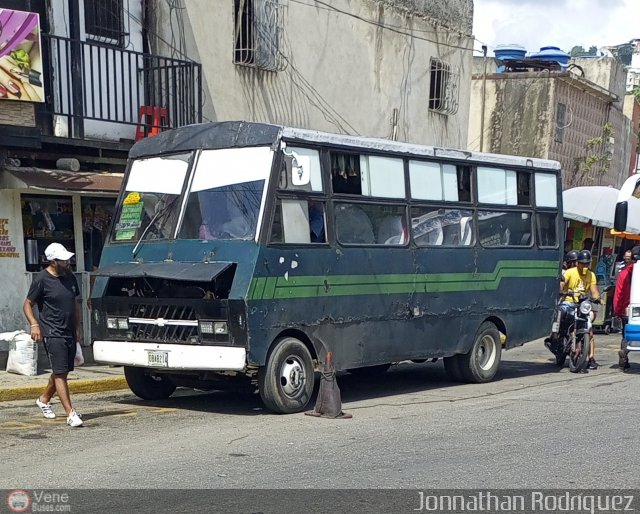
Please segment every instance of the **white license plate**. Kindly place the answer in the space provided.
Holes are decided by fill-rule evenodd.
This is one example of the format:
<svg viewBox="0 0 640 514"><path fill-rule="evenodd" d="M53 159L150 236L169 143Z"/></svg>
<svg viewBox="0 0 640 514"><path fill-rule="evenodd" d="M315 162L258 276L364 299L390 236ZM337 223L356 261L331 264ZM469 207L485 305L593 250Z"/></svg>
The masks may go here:
<svg viewBox="0 0 640 514"><path fill-rule="evenodd" d="M552 331L553 333L557 333L559 330L559 323L557 322L553 322L552 327Z"/></svg>
<svg viewBox="0 0 640 514"><path fill-rule="evenodd" d="M148 365L155 367L168 367L168 352L164 351L148 351Z"/></svg>

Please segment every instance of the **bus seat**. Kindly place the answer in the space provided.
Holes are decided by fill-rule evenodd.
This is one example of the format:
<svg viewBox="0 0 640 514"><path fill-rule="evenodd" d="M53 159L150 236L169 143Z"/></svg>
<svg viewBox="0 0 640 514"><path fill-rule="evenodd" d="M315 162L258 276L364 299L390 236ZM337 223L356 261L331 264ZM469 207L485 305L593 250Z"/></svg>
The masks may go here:
<svg viewBox="0 0 640 514"><path fill-rule="evenodd" d="M529 233L524 233L522 237L521 238L520 245L523 246L529 246L530 244L531 238L531 234Z"/></svg>
<svg viewBox="0 0 640 514"><path fill-rule="evenodd" d="M471 245L473 236L472 231L472 219L469 215L469 217L462 217L460 220L461 236L460 241L462 246L467 246Z"/></svg>
<svg viewBox="0 0 640 514"><path fill-rule="evenodd" d="M377 240L378 244L395 245L405 243L405 231L402 219L402 216L394 215L385 218L381 221L378 227L378 236Z"/></svg>
<svg viewBox="0 0 640 514"><path fill-rule="evenodd" d="M368 216L360 207L353 205L343 205L338 206L336 212L336 227L338 239L341 243L362 244L375 244L375 238L372 224Z"/></svg>

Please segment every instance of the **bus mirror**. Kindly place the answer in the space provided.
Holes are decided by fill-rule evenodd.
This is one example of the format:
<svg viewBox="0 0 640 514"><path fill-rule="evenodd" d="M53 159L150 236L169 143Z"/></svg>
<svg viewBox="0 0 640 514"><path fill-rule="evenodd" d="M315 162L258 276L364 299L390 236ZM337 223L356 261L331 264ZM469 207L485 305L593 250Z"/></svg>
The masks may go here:
<svg viewBox="0 0 640 514"><path fill-rule="evenodd" d="M308 157L299 155L295 151L290 154L285 153L285 164L291 180L293 186L307 186L310 182L310 162Z"/></svg>
<svg viewBox="0 0 640 514"><path fill-rule="evenodd" d="M627 201L617 202L616 206L614 220L614 230L621 232L625 232L627 227L628 205Z"/></svg>

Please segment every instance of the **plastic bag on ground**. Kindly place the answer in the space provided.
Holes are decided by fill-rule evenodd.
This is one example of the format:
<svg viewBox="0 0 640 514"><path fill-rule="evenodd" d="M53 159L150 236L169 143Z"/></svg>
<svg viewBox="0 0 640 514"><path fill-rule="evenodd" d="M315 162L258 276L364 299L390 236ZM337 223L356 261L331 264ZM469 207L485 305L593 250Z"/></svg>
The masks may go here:
<svg viewBox="0 0 640 514"><path fill-rule="evenodd" d="M79 342L76 342L76 353L74 359L74 366L81 366L85 363L84 358L82 350L82 348Z"/></svg>
<svg viewBox="0 0 640 514"><path fill-rule="evenodd" d="M33 376L37 375L37 364L38 350L36 342L34 342L30 335L23 331L18 331L9 344L9 352L6 371L12 373L28 376Z"/></svg>

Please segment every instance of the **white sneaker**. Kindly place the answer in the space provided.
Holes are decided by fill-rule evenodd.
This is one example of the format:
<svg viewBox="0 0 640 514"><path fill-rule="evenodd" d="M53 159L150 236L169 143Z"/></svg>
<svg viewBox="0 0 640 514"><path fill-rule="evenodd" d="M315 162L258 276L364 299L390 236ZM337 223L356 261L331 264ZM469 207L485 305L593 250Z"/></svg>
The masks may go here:
<svg viewBox="0 0 640 514"><path fill-rule="evenodd" d="M48 419L54 419L56 416L54 412L52 410L51 404L49 403L42 403L38 397L35 402L42 412L43 416Z"/></svg>
<svg viewBox="0 0 640 514"><path fill-rule="evenodd" d="M72 410L71 414L67 417L67 425L71 426L72 427L79 427L83 425L83 422L80 416L75 410Z"/></svg>

